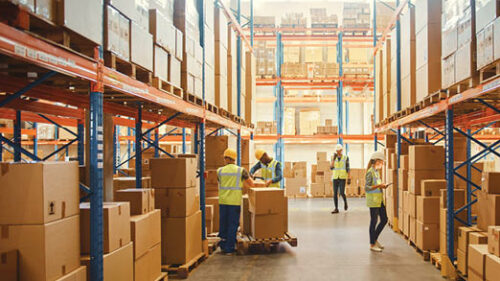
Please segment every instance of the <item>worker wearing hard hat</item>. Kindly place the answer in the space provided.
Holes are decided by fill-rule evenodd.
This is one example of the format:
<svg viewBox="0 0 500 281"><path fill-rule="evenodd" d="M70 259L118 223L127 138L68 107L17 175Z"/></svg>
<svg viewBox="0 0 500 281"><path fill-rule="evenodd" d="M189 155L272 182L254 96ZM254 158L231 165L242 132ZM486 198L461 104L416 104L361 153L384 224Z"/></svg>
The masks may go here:
<svg viewBox="0 0 500 281"><path fill-rule="evenodd" d="M236 237L240 219L241 206L243 189L244 185L247 187L254 187L254 183L248 172L243 168L235 165L237 154L235 150L231 149L226 149L224 152L224 160L226 164L225 166L218 169L217 174L219 185L219 219L220 223L219 236L221 239L219 246L224 254L232 255L235 250Z"/></svg>
<svg viewBox="0 0 500 281"><path fill-rule="evenodd" d="M262 169L261 174L265 182L267 187L275 187L280 188L280 182L282 179L282 170L280 162L277 161L269 156L265 151L261 149L257 149L255 153L255 157L259 162L253 166L250 170L250 174L253 176L258 170Z"/></svg>
<svg viewBox="0 0 500 281"><path fill-rule="evenodd" d="M379 171L383 166L385 159L383 152L374 152L371 157L367 167L366 176L365 174L366 183L365 188L367 205L370 209L370 224L369 228L370 244L370 250L381 253L384 248L378 241L379 235L387 223L387 217L386 210L383 198L383 189L386 189L389 185L382 183L380 176ZM378 218L380 218L380 221L377 226Z"/></svg>
<svg viewBox="0 0 500 281"><path fill-rule="evenodd" d="M333 186L334 192L333 197L335 208L331 213L334 214L339 213L338 206L338 201L339 193L342 197L344 202L344 210L348 209L347 199L345 194L345 190L346 182L350 185L350 169L349 160L348 156L343 154L343 148L341 144L336 144L336 151L332 158L330 169L333 170Z"/></svg>

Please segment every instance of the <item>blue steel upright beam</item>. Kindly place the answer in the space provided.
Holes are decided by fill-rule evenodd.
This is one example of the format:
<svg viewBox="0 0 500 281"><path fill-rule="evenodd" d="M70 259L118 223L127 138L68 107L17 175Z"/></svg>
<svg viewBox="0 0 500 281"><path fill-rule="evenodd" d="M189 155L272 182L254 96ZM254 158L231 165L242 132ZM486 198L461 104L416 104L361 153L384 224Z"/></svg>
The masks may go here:
<svg viewBox="0 0 500 281"><path fill-rule="evenodd" d="M466 181L467 187L467 195L466 193L467 199L466 197L467 203L467 222L469 226L472 225L472 208L471 204L472 198L472 188L470 180L472 179L471 169L472 165L473 164L469 161L468 160L467 167L467 177L465 178L470 179ZM471 159L471 139L468 137L466 141L466 155L467 159ZM470 127L467 130L467 135L472 136Z"/></svg>
<svg viewBox="0 0 500 281"><path fill-rule="evenodd" d="M21 160L21 111L17 110L16 111L16 118L14 121L14 148L14 161L16 162L20 162Z"/></svg>
<svg viewBox="0 0 500 281"><path fill-rule="evenodd" d="M154 157L157 158L158 158L160 153L159 148L159 130L157 129L155 129L154 134L154 142L156 146L155 145L155 150Z"/></svg>
<svg viewBox="0 0 500 281"><path fill-rule="evenodd" d="M237 68L236 66L237 74L237 116L241 118L241 88L242 84L241 77L242 55L242 41L241 34L238 34L237 41ZM238 130L237 135L237 165L241 167L241 132L242 131ZM237 0L237 12L236 19L239 25L241 23L241 0Z"/></svg>
<svg viewBox="0 0 500 281"><path fill-rule="evenodd" d="M38 154L38 139L37 128L38 126L37 122L34 122L33 124L33 128L35 131L35 135L33 139L33 153L36 157Z"/></svg>
<svg viewBox="0 0 500 281"><path fill-rule="evenodd" d="M342 138L343 132L343 31L340 31L338 35L337 52L337 62L339 66L339 81L337 89L337 113L338 133L339 137L338 139L338 143L343 144L343 136Z"/></svg>
<svg viewBox="0 0 500 281"><path fill-rule="evenodd" d="M445 146L446 154L446 167L445 167L447 186L447 224L446 228L447 238L447 242L446 247L448 256L451 262L455 261L454 250L454 221L455 217L454 194L454 146L453 135L454 131L453 126L453 108L451 107L446 110L445 130L446 140Z"/></svg>
<svg viewBox="0 0 500 281"><path fill-rule="evenodd" d="M199 160L200 174L199 172L200 180L200 206L202 217L202 240L206 240L206 227L205 220L206 216L205 207L205 156L205 116L199 124L199 135L200 139L199 146ZM202 91L203 105L205 105L206 89L205 84L206 86L205 77L206 79L205 64L206 60L205 45L205 9L204 10L205 1L213 1L211 0L197 0L199 14L200 38L201 46L203 51L202 54L203 58L202 73ZM240 111L240 80L238 80L238 108L238 116ZM240 4L240 0L238 0L238 14L240 14L239 8ZM238 60L238 71L240 68L240 60ZM238 16L238 23L240 20L240 16ZM239 139L238 141L238 147L240 144ZM239 151L238 153L238 160L239 158ZM240 50L239 46L237 50ZM242 43L238 41L240 44Z"/></svg>
<svg viewBox="0 0 500 281"><path fill-rule="evenodd" d="M185 154L186 154L186 129L184 128L182 128L182 153Z"/></svg>
<svg viewBox="0 0 500 281"><path fill-rule="evenodd" d="M138 106L137 112L137 116L135 122L135 152L136 150L135 157L135 164L136 184L136 188L142 188L142 146L141 148L142 140L142 106L140 103Z"/></svg>
<svg viewBox="0 0 500 281"><path fill-rule="evenodd" d="M78 159L79 165L84 165L85 161L84 160L85 149L84 148L84 125L82 121L80 119L78 122L77 128L78 140L77 149Z"/></svg>
<svg viewBox="0 0 500 281"><path fill-rule="evenodd" d="M90 156L89 160L90 166L90 187L92 191L90 195L90 280L103 281L103 92L104 88L101 81L91 83L92 88L90 95ZM97 77L102 77L102 48L99 46L98 57L98 73Z"/></svg>
<svg viewBox="0 0 500 281"><path fill-rule="evenodd" d="M3 160L3 140L2 142L3 135L4 134L0 133L0 162L4 161Z"/></svg>
<svg viewBox="0 0 500 281"><path fill-rule="evenodd" d="M253 0L250 0L250 17L249 21L250 25L250 42L253 49L254 43L254 15Z"/></svg>
<svg viewBox="0 0 500 281"><path fill-rule="evenodd" d="M281 81L283 58L283 51L282 34L278 31L277 36L276 59L276 73L278 80L277 84L274 89L276 98L275 102L274 111L275 119L277 126L277 141L275 147L276 160L280 162L280 163L284 163L284 142L282 137L283 133L284 111L284 90ZM284 184L282 180L279 187L284 188Z"/></svg>
<svg viewBox="0 0 500 281"><path fill-rule="evenodd" d="M397 91L397 95L396 112L401 111L401 96L402 92L401 83L401 26L399 16L396 22L396 73ZM401 147L401 139L402 141L401 132L401 127L397 127L397 148L396 146L397 151L397 168L400 169ZM399 201L398 203L399 195L399 189L396 189L396 207L399 208ZM396 0L396 7L398 7L401 1ZM396 183L398 180L399 172L396 177ZM396 213L395 216L398 217L398 213Z"/></svg>

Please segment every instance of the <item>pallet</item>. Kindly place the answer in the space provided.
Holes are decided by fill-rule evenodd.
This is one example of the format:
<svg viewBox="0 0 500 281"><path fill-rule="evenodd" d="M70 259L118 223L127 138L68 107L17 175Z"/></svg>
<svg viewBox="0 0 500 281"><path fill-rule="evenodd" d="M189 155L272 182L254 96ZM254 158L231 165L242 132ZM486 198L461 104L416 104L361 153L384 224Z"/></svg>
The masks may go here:
<svg viewBox="0 0 500 281"><path fill-rule="evenodd" d="M430 260L431 264L433 264L439 271L441 268L441 254L437 252L430 254Z"/></svg>
<svg viewBox="0 0 500 281"><path fill-rule="evenodd" d="M168 93L172 95L174 95L180 98L183 98L183 89L174 85L167 81L165 81L158 77L154 77L152 82L152 86L158 89Z"/></svg>
<svg viewBox="0 0 500 281"><path fill-rule="evenodd" d="M454 95L462 93L467 90L473 88L478 85L479 81L479 77L475 74L471 77L457 83L451 86L447 89L447 98L454 96Z"/></svg>
<svg viewBox="0 0 500 281"><path fill-rule="evenodd" d="M194 269L204 261L206 257L204 253L201 253L195 257L191 260L185 264L179 265L162 265L162 271L181 279L186 279L189 275L193 269Z"/></svg>
<svg viewBox="0 0 500 281"><path fill-rule="evenodd" d="M197 96L190 93L185 92L183 98L184 100L196 105L203 106L203 100Z"/></svg>
<svg viewBox="0 0 500 281"><path fill-rule="evenodd" d="M131 62L122 59L115 54L109 51L104 51L104 65L109 68L113 69L136 80L140 81L149 85L152 85L153 81L153 74L152 72L141 67Z"/></svg>
<svg viewBox="0 0 500 281"><path fill-rule="evenodd" d="M480 70L479 79L480 83L482 83L487 82L496 78L500 75L500 61L496 61L484 67Z"/></svg>
<svg viewBox="0 0 500 281"><path fill-rule="evenodd" d="M283 237L279 238L255 239L249 235L239 235L237 238L237 251L238 255L243 255L253 253L263 253L276 252L279 244L283 242L288 244L293 247L297 247L298 241L296 237L288 232L283 235Z"/></svg>
<svg viewBox="0 0 500 281"><path fill-rule="evenodd" d="M224 109L220 108L219 109L219 115L221 115L221 116L229 119L231 115L231 113Z"/></svg>
<svg viewBox="0 0 500 281"><path fill-rule="evenodd" d="M159 277L153 281L166 281L168 280L168 276L167 273L162 272L160 276L161 277Z"/></svg>
<svg viewBox="0 0 500 281"><path fill-rule="evenodd" d="M276 77L276 75L275 74L269 75L270 74L266 75L258 75L257 79L258 78L263 79L275 79Z"/></svg>
<svg viewBox="0 0 500 281"><path fill-rule="evenodd" d="M286 197L289 199L303 199L307 198L308 195L290 195Z"/></svg>
<svg viewBox="0 0 500 281"><path fill-rule="evenodd" d="M420 103L421 108L423 108L439 102L442 100L445 100L448 96L447 91L441 90L434 93L430 94L423 99Z"/></svg>
<svg viewBox="0 0 500 281"><path fill-rule="evenodd" d="M219 108L216 106L212 104L206 102L205 105L206 110L207 110L216 114L219 114Z"/></svg>
<svg viewBox="0 0 500 281"><path fill-rule="evenodd" d="M430 254L431 252L427 250L423 250L418 248L414 242L410 240L408 240L408 245L409 245L416 250L415 251L421 255L424 261L429 261L430 259Z"/></svg>
<svg viewBox="0 0 500 281"><path fill-rule="evenodd" d="M221 239L218 237L211 237L207 236L208 244L208 249L209 255L213 254L217 249L219 245Z"/></svg>

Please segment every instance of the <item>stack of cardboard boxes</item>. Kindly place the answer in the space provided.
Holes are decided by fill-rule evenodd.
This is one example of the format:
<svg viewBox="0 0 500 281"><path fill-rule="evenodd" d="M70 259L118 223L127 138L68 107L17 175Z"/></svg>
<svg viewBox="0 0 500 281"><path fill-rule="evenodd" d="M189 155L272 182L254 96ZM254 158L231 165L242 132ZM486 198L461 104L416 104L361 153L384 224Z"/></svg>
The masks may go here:
<svg viewBox="0 0 500 281"><path fill-rule="evenodd" d="M281 18L281 22L280 26L282 27L299 28L305 28L307 24L307 20L303 14L304 13L289 13L291 12L284 14Z"/></svg>
<svg viewBox="0 0 500 281"><path fill-rule="evenodd" d="M338 25L338 18L336 14L327 15L327 9L325 8L311 8L310 10L311 26L313 28L317 27L318 28L324 28L331 27L336 28Z"/></svg>
<svg viewBox="0 0 500 281"><path fill-rule="evenodd" d="M260 78L267 77L271 77L277 74L276 73L275 48L268 45L272 45L266 41L257 41L255 46L254 51L256 55L256 73Z"/></svg>
<svg viewBox="0 0 500 281"><path fill-rule="evenodd" d="M151 160L152 186L155 190L155 206L161 210L161 242L162 264L184 264L197 257L202 253L201 228L201 217L199 191L199 180L196 175L198 163L197 157L193 155L177 155L177 158L159 158Z"/></svg>
<svg viewBox="0 0 500 281"><path fill-rule="evenodd" d="M330 168L331 163L328 159L327 152L317 152L316 157L317 163L315 166L315 170L314 179L315 180L311 179L310 191L309 194L313 197L318 197L331 196L333 192L332 184L332 172Z"/></svg>
<svg viewBox="0 0 500 281"><path fill-rule="evenodd" d="M276 122L274 121L270 122L266 121L258 121L257 124L255 131L256 134L276 134L277 132Z"/></svg>
<svg viewBox="0 0 500 281"><path fill-rule="evenodd" d="M415 7L411 6L405 14L401 18L401 86L401 110L415 104L416 98L416 77L415 73L416 69L415 64L416 60L415 21ZM392 94L391 97L391 109L393 113L398 112L397 103L397 94ZM391 48L392 52L393 52L392 57L397 58L397 48ZM395 78L393 82L398 81ZM396 91L392 92L396 93Z"/></svg>
<svg viewBox="0 0 500 281"><path fill-rule="evenodd" d="M468 227L464 226L458 228L458 236L457 259L457 268L463 275L468 276L468 263L469 245L488 244L488 234L485 232L481 232L480 228L474 227Z"/></svg>
<svg viewBox="0 0 500 281"><path fill-rule="evenodd" d="M80 267L80 221L78 175L78 166L76 162L43 162L32 164L10 163L1 163L0 185L2 189L2 195L0 199L0 225L2 232L0 239L0 254L2 258L2 264L0 268L0 276L9 280L61 280L86 280L86 267Z"/></svg>
<svg viewBox="0 0 500 281"><path fill-rule="evenodd" d="M318 108L302 108L299 112L299 134L302 135L313 135L317 133L317 128L320 124L320 112Z"/></svg>
<svg viewBox="0 0 500 281"><path fill-rule="evenodd" d="M283 189L275 188L251 188L248 195L249 205L249 211L251 214L251 236L256 239L277 238L281 238L288 230L288 202Z"/></svg>
<svg viewBox="0 0 500 281"><path fill-rule="evenodd" d="M498 42L500 34L498 33L500 28L500 19L497 17L500 16L500 9L498 1L488 0L483 1L476 1L475 6L476 29L477 47L477 70L481 69L500 58L500 49L495 42Z"/></svg>
<svg viewBox="0 0 500 281"><path fill-rule="evenodd" d="M487 238L482 232L478 232L482 235L478 238L473 238L472 234L476 234L474 233L470 234L469 239L467 261L467 268L468 280L474 281L477 280L487 280L485 281L497 280L500 272L500 226L488 226ZM471 241L476 240L478 241Z"/></svg>
<svg viewBox="0 0 500 281"><path fill-rule="evenodd" d="M326 119L325 121L325 125L323 126L317 126L317 130L316 134L321 135L336 135L338 132L338 127L333 125L333 120L331 119Z"/></svg>
<svg viewBox="0 0 500 281"><path fill-rule="evenodd" d="M285 191L287 197L307 197L307 162L303 161L301 162L285 162L283 173L285 180Z"/></svg>
<svg viewBox="0 0 500 281"><path fill-rule="evenodd" d="M344 2L343 5L343 12L342 10L343 18L343 26L346 28L370 28L370 6L368 3L350 2Z"/></svg>
<svg viewBox="0 0 500 281"><path fill-rule="evenodd" d="M416 244L419 249L424 250L435 251L439 250L440 212L439 214L441 189L446 189L446 180L441 180L422 180L420 188L421 189L420 194L416 196L416 207L417 211L416 222Z"/></svg>
<svg viewBox="0 0 500 281"><path fill-rule="evenodd" d="M357 169L351 168L350 171L350 175L351 183L349 184L346 183L345 191L347 197L352 196L356 197L365 195L365 175L366 177L365 169Z"/></svg>
<svg viewBox="0 0 500 281"><path fill-rule="evenodd" d="M441 189L440 202L440 215L439 213L440 221L440 233L439 248L441 254L447 254L447 239L448 235L447 230L447 213L448 209L447 200L447 189ZM465 191L460 189L454 189L454 207L455 211L459 209L464 206L466 201L465 196ZM454 255L457 256L458 236L458 228L464 225L459 221L455 219L453 232L454 240ZM459 212L458 217L463 221L467 221L466 212Z"/></svg>
<svg viewBox="0 0 500 281"><path fill-rule="evenodd" d="M482 190L476 192L478 202L477 203L478 208L477 219L477 226L485 232L489 226L496 225L500 225L500 185L499 187L500 173L498 172L483 172Z"/></svg>

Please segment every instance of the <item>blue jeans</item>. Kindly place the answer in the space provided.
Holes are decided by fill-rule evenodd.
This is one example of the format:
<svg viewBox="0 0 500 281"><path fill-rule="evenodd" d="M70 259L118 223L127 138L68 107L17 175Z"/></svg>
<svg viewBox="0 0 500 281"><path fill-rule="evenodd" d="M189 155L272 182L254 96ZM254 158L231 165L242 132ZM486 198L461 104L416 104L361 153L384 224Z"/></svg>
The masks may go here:
<svg viewBox="0 0 500 281"><path fill-rule="evenodd" d="M344 201L344 206L347 205L347 201L345 193L345 189L346 179L334 179L333 181L333 185L334 193L333 197L335 208L336 209L338 209L338 199L340 193L340 197L341 195Z"/></svg>
<svg viewBox="0 0 500 281"><path fill-rule="evenodd" d="M239 225L241 206L229 205L224 205L220 204L219 207L219 221L220 225L219 230L219 237L221 238L220 245L221 250L226 253L230 253L235 251L236 236Z"/></svg>
<svg viewBox="0 0 500 281"><path fill-rule="evenodd" d="M386 208L382 202L381 207L375 208L370 208L370 224L369 228L370 240L370 244L374 245L376 241L377 241L380 234L387 223L388 220L386 212ZM378 225L377 224L379 217L380 221Z"/></svg>

